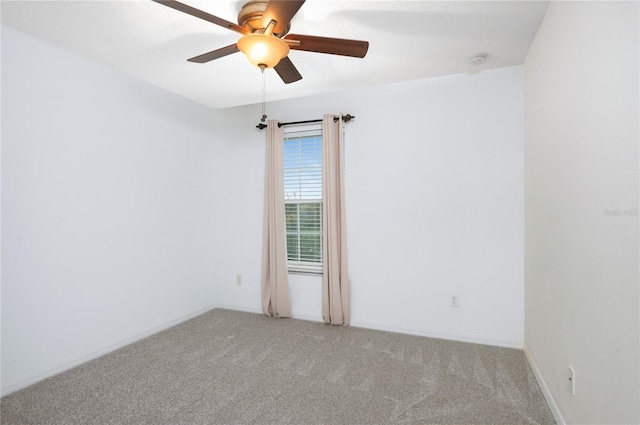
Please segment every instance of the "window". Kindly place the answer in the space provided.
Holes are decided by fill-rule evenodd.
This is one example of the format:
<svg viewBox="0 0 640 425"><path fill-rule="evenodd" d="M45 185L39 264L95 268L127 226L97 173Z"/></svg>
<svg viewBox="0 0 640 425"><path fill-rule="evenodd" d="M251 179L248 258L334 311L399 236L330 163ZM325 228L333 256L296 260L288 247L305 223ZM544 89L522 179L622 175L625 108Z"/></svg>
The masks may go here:
<svg viewBox="0 0 640 425"><path fill-rule="evenodd" d="M284 180L286 239L288 264L289 272L299 273L322 274L323 266L322 216L323 212L322 197L322 131L321 124L309 127L286 129L284 136Z"/></svg>

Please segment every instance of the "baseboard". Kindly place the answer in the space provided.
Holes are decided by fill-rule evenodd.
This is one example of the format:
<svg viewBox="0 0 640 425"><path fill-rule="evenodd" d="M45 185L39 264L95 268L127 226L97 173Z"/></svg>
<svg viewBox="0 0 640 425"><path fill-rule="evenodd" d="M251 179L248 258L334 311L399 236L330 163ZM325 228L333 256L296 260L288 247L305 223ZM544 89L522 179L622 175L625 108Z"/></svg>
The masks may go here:
<svg viewBox="0 0 640 425"><path fill-rule="evenodd" d="M317 315L311 315L299 314L292 312L292 318L307 321L313 322L324 323L324 321L321 314L316 316Z"/></svg>
<svg viewBox="0 0 640 425"><path fill-rule="evenodd" d="M527 360L541 389L542 392L558 425L565 425L566 423L563 418L542 376L535 362L531 353L525 343L523 350L525 354Z"/></svg>
<svg viewBox="0 0 640 425"><path fill-rule="evenodd" d="M222 304L217 304L213 307L216 308L225 309L229 310L246 312L250 313L263 314L263 312L261 309L248 307L230 305ZM321 318L309 315L303 315L292 313L291 318L296 319L315 322L323 322Z"/></svg>
<svg viewBox="0 0 640 425"><path fill-rule="evenodd" d="M361 321L352 321L351 326L356 327L379 330L398 333L441 339L472 343L486 345L503 347L507 348L522 349L522 343L517 341L512 341L490 338L474 335L458 333L447 333L429 330L415 329L397 326L390 326L380 323Z"/></svg>
<svg viewBox="0 0 640 425"><path fill-rule="evenodd" d="M50 377L58 374L126 346L196 317L212 310L216 306L207 306L190 313L149 329L142 333L107 346L80 358L51 369L33 375L25 379L10 383L5 387L3 387L0 396L4 396L36 383Z"/></svg>
<svg viewBox="0 0 640 425"><path fill-rule="evenodd" d="M229 310L245 312L250 313L263 314L262 310L257 308L245 307L237 306L222 304L217 304L213 308L217 308Z"/></svg>

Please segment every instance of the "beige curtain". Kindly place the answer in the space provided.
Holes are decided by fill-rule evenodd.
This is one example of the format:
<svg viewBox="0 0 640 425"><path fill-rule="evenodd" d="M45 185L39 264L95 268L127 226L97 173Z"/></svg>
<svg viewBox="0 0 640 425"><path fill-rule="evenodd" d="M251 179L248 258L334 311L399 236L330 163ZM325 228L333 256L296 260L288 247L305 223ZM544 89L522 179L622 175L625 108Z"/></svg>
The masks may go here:
<svg viewBox="0 0 640 425"><path fill-rule="evenodd" d="M275 317L290 317L290 309L287 268L283 176L283 146L284 140L283 129L279 127L277 120L267 120L266 172L265 183L264 221L262 264L262 308L265 315Z"/></svg>
<svg viewBox="0 0 640 425"><path fill-rule="evenodd" d="M348 274L347 263L346 228L344 186L344 153L343 124L341 116L335 123L333 115L324 115L323 120L323 251L324 259L323 282L323 302L322 309L324 322L334 325L348 325L350 320Z"/></svg>

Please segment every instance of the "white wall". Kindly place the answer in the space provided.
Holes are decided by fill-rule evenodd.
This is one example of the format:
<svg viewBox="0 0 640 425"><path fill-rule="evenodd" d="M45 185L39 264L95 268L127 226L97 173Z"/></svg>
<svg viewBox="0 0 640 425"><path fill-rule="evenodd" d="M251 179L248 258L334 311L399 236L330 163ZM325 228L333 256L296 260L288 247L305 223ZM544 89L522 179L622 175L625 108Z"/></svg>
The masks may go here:
<svg viewBox="0 0 640 425"><path fill-rule="evenodd" d="M212 186L216 160L216 137L223 137L216 127L216 114L210 110L116 72L106 67L42 42L7 27L2 29L2 393L16 388L214 305L213 214L216 208Z"/></svg>
<svg viewBox="0 0 640 425"><path fill-rule="evenodd" d="M552 2L525 63L525 93L526 315L525 348L537 371L559 419L568 423L640 423L640 360L638 180L639 166L639 8L637 2ZM575 396L571 396L568 365L573 366L577 374Z"/></svg>
<svg viewBox="0 0 640 425"><path fill-rule="evenodd" d="M347 153L347 205L352 317L353 325L518 347L523 345L523 243L523 142L522 67L511 67L476 74L451 76L273 103L266 105L269 117L289 121L319 118L325 113L350 113L358 117L346 127ZM258 106L237 108L225 111L237 134L227 141L227 164L220 177L228 176L231 187L219 188L218 197L232 207L223 213L226 228L221 230L217 253L221 261L217 270L217 301L223 305L256 311L260 309L260 259L264 168L264 133L255 129L260 113ZM292 275L290 283L293 316L321 321L321 279ZM460 308L449 308L449 294L460 295ZM235 285L235 274L244 276L244 285Z"/></svg>

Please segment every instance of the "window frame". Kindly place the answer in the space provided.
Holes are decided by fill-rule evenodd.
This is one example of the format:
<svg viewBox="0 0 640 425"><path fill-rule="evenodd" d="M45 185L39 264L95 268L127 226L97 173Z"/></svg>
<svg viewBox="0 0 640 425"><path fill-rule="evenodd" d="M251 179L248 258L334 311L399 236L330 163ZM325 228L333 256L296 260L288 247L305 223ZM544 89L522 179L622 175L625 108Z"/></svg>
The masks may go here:
<svg viewBox="0 0 640 425"><path fill-rule="evenodd" d="M320 204L320 232L319 230L321 255L319 262L312 261L290 260L289 257L288 245L286 249L287 253L287 270L289 274L297 274L322 276L324 267L324 257L323 252L324 248L323 221L324 208L323 191L323 185L321 180L320 191L320 196L318 200L298 199L287 199L286 190L286 185L284 190L285 194L284 204L285 218L285 243L286 245L291 234L287 226L287 219L286 214L287 208L287 204ZM289 139L293 139L309 137L320 137L320 160L322 161L323 138L322 131L322 122L318 123L285 127L284 132L283 151L286 156L286 150L285 145ZM298 230L293 234L302 235L299 224L300 222L300 210L298 206L297 214ZM284 175L286 176L286 160L283 161ZM298 249L298 258L300 258L300 253ZM282 178L284 183L286 177ZM321 169L321 178L322 176L322 167Z"/></svg>

